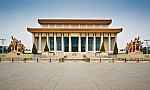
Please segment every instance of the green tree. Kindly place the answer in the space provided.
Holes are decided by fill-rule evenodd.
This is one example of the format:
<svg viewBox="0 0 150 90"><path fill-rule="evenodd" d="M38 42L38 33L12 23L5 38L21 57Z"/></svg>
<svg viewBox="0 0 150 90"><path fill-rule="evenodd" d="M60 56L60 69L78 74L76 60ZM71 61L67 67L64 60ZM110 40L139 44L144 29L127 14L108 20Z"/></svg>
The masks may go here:
<svg viewBox="0 0 150 90"><path fill-rule="evenodd" d="M116 55L118 54L118 49L116 41L115 44L113 54Z"/></svg>
<svg viewBox="0 0 150 90"><path fill-rule="evenodd" d="M32 51L33 54L37 54L37 49L35 45L36 44L33 44Z"/></svg>
<svg viewBox="0 0 150 90"><path fill-rule="evenodd" d="M47 43L47 41L44 49L44 51L49 51L49 49Z"/></svg>
<svg viewBox="0 0 150 90"><path fill-rule="evenodd" d="M105 52L105 48L104 43L103 41L100 51L100 53Z"/></svg>

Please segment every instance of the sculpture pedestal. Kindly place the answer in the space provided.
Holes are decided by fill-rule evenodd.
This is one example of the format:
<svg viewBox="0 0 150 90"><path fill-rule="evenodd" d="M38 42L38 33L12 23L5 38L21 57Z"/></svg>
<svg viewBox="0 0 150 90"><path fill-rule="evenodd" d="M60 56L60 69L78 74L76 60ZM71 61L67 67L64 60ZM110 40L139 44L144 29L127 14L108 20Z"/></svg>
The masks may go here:
<svg viewBox="0 0 150 90"><path fill-rule="evenodd" d="M17 53L22 53L17 51L18 50L12 50L14 51L7 53L10 54L16 54L17 56Z"/></svg>
<svg viewBox="0 0 150 90"><path fill-rule="evenodd" d="M17 53L17 50L14 50L10 53Z"/></svg>
<svg viewBox="0 0 150 90"><path fill-rule="evenodd" d="M7 56L7 57L11 58L14 57L12 58L17 58L23 55L22 54L22 53L15 51L17 50L12 50L14 51L8 53Z"/></svg>
<svg viewBox="0 0 150 90"><path fill-rule="evenodd" d="M144 57L142 52L138 51L133 52L129 53L129 58L143 58Z"/></svg>

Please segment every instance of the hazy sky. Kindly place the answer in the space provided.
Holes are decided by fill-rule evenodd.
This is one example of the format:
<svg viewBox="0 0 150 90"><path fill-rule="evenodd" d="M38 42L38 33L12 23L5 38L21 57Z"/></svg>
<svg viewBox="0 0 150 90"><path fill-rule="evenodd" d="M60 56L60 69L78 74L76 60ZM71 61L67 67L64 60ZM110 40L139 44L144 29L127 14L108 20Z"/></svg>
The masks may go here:
<svg viewBox="0 0 150 90"><path fill-rule="evenodd" d="M113 23L109 26L112 27L121 27L123 28L123 32L119 33L118 36L118 45L119 49L124 48L127 42L128 42L136 37L140 36L140 37L142 41L147 38L148 39L150 39L150 0L0 0L0 38L6 38L5 46L6 45L10 44L11 36L17 37L15 38L20 39L21 39L27 48L31 49L32 45L32 38L31 33L27 32L27 27L40 27L40 26L37 21L40 18L81 18L86 19L90 18L99 19L112 19ZM1 46L1 41L0 44Z"/></svg>

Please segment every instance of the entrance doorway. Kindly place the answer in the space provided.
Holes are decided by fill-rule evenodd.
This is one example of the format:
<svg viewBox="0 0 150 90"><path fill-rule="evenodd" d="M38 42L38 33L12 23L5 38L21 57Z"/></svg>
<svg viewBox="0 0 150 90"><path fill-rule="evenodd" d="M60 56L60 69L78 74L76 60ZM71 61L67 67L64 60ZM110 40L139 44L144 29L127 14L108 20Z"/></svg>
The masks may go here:
<svg viewBox="0 0 150 90"><path fill-rule="evenodd" d="M71 40L72 44L71 42L72 48L72 52L78 52L78 37L72 37Z"/></svg>

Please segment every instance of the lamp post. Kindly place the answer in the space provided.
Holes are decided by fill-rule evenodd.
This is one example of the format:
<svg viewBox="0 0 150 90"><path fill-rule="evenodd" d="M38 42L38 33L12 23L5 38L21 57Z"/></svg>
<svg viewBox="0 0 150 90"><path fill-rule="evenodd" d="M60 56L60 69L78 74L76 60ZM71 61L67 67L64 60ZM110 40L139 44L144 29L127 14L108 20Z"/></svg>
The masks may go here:
<svg viewBox="0 0 150 90"><path fill-rule="evenodd" d="M0 39L2 42L2 54L4 51L3 52L4 49L3 45L4 47L4 41L7 39L1 38Z"/></svg>

